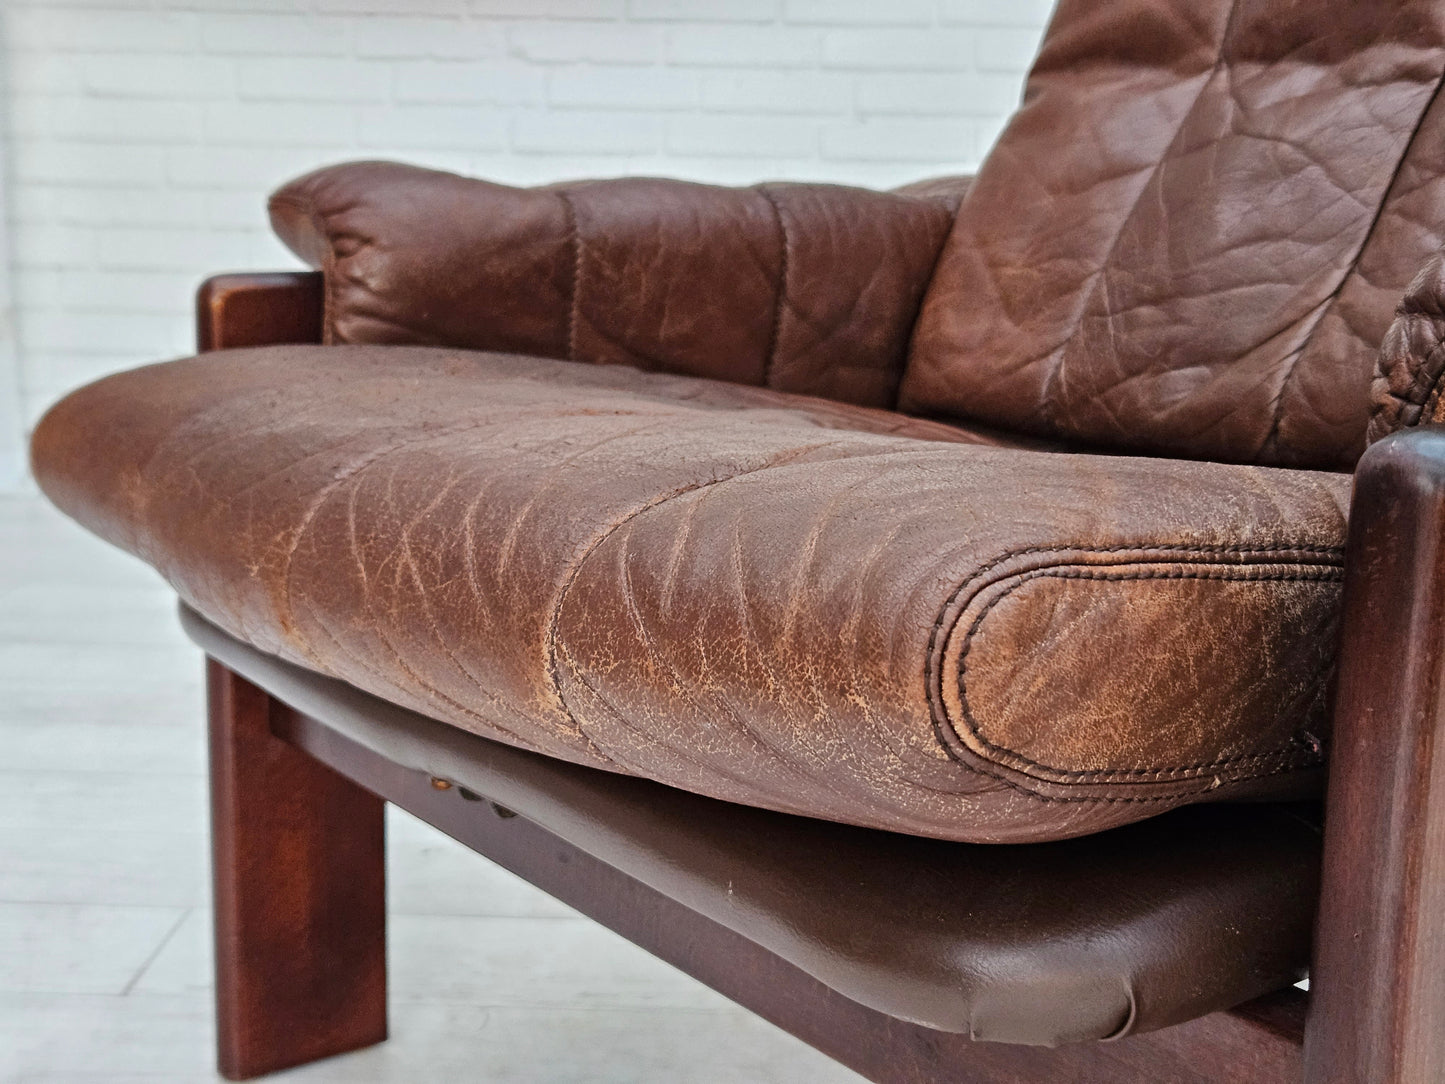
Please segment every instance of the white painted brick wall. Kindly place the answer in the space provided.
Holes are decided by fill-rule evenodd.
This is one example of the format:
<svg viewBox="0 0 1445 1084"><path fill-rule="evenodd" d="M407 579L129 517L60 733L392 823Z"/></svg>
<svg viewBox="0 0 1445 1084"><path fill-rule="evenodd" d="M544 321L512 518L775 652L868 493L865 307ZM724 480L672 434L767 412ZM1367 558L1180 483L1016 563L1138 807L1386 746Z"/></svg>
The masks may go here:
<svg viewBox="0 0 1445 1084"><path fill-rule="evenodd" d="M15 347L14 325L8 261L0 260L0 493L22 489L23 453L19 365ZM8 251L7 223L0 218L0 257ZM0 152L0 205L4 204L5 186L3 178L5 155Z"/></svg>
<svg viewBox="0 0 1445 1084"><path fill-rule="evenodd" d="M22 414L29 420L64 390L111 370L190 350L192 288L211 271L296 266L265 226L264 197L277 183L319 164L356 157L393 157L524 185L586 175L661 174L728 184L774 178L830 180L882 186L975 167L1015 102L1049 8L1048 0L0 0L7 213Z"/></svg>

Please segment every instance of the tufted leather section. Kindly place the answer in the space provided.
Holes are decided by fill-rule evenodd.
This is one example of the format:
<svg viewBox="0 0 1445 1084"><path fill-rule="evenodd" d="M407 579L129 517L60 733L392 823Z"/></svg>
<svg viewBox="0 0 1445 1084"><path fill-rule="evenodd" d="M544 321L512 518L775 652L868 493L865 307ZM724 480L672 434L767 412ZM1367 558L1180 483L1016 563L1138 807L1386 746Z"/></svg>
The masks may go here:
<svg viewBox="0 0 1445 1084"><path fill-rule="evenodd" d="M409 708L526 748L747 804L920 834L993 842L1080 835L1195 800L1304 793L1317 786L1349 479L1333 474L1027 450L1003 438L824 400L631 369L441 349L339 346L226 351L109 377L62 400L36 429L34 469L49 497L83 524L155 565L191 606L235 637Z"/></svg>
<svg viewBox="0 0 1445 1084"><path fill-rule="evenodd" d="M706 376L876 406L893 406L918 305L967 178L947 178L902 195L820 184L774 184L738 189L653 179L593 181L524 190L392 163L360 162L323 169L285 185L271 200L272 223L289 246L325 274L327 343L404 343L500 350Z"/></svg>
<svg viewBox="0 0 1445 1084"><path fill-rule="evenodd" d="M1374 407L1369 430L1369 440L1375 441L1401 428L1424 422L1442 421L1440 398L1442 376L1445 372L1445 279L1445 257L1438 253L1427 262L1410 286L1396 313L1396 317L1381 347L1378 369L1372 387Z"/></svg>
<svg viewBox="0 0 1445 1084"><path fill-rule="evenodd" d="M1364 448L1375 354L1399 295L1421 263L1445 241L1445 104L1438 95L1445 66L1445 7L1427 0L1385 0L1369 4L1279 3L1263 0L1062 0L1018 111L964 200L921 313L899 405L1114 448L1234 461L1348 468Z"/></svg>

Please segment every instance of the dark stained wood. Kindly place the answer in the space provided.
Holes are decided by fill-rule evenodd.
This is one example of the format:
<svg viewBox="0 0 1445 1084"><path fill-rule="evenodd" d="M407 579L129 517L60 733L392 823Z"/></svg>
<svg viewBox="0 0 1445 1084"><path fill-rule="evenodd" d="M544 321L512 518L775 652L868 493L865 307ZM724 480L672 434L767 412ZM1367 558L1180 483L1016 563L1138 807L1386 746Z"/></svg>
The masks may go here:
<svg viewBox="0 0 1445 1084"><path fill-rule="evenodd" d="M387 1036L383 802L270 734L272 717L290 710L217 663L209 661L212 829L219 1067L229 1079L243 1079L379 1042ZM309 272L218 275L204 282L197 293L198 350L322 341L323 276Z"/></svg>
<svg viewBox="0 0 1445 1084"><path fill-rule="evenodd" d="M376 1043L387 1037L383 801L273 734L272 727L291 710L212 659L208 661L218 1060L222 1075L238 1081Z"/></svg>
<svg viewBox="0 0 1445 1084"><path fill-rule="evenodd" d="M966 1036L935 1031L891 1018L845 998L757 944L674 901L538 827L456 786L438 789L427 775L398 765L313 718L293 712L275 717L276 733L354 781L406 809L585 914L873 1080L895 1084L985 1081L1013 1084L1202 1084L1218 1080L1242 1084L1298 1080L1305 997L1293 989L1230 1013L1217 1014L1159 1032L1108 1043L1081 1044L1053 1050L969 1041Z"/></svg>
<svg viewBox="0 0 1445 1084"><path fill-rule="evenodd" d="M1341 656L1325 832L1322 903L1317 922L1305 1075L1310 1084L1417 1084L1445 1081L1445 679L1445 429L1427 428L1391 437L1368 450L1357 471L1347 556Z"/></svg>
<svg viewBox="0 0 1445 1084"><path fill-rule="evenodd" d="M323 278L320 272L275 272L220 275L207 279L197 291L197 337L199 351L292 343L320 343L322 339L323 305Z"/></svg>

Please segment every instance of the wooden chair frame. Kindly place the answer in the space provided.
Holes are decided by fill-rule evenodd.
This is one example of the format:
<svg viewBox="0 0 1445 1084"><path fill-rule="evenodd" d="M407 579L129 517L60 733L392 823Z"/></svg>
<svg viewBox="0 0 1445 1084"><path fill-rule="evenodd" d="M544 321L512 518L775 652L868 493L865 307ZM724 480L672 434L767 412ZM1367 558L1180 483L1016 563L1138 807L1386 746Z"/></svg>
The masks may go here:
<svg viewBox="0 0 1445 1084"><path fill-rule="evenodd" d="M1305 1081L1309 1084L1422 1084L1445 1080L1445 747L1441 738L1445 699L1445 431L1425 428L1372 447L1356 473L1346 570L1344 612L1325 838L1322 892L1309 996L1292 988L1233 1010L1144 1035L1050 1049L975 1042L894 1019L844 998L785 960L531 823L378 755L314 717L299 713L213 659L208 664L219 1063L224 1076L243 1079L376 1043L386 1037L383 807L391 801L874 1081L886 1082L1249 1082ZM197 300L200 349L321 341L322 278L314 272L218 276L203 284Z"/></svg>

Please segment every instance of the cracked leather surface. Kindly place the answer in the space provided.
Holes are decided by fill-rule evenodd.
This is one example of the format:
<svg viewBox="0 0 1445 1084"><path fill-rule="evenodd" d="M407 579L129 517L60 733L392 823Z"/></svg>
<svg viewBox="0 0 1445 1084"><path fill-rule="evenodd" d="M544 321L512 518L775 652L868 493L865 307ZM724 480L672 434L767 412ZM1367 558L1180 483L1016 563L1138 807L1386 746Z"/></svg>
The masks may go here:
<svg viewBox="0 0 1445 1084"><path fill-rule="evenodd" d="M499 354L397 346L294 346L222 352L111 376L67 397L39 424L32 447L36 474L49 497L83 524L154 565L201 615L245 642L437 719L533 750L745 804L925 835L995 843L1080 835L1198 800L1307 794L1318 785L1349 478L1337 474L1031 450L1014 440L829 401L709 380Z"/></svg>
<svg viewBox="0 0 1445 1084"><path fill-rule="evenodd" d="M1009 429L1118 449L1220 460L1349 469L1365 446L1376 351L1408 280L1445 241L1445 7L1426 0L1330 5L1238 0L1062 0L1018 111L963 201L922 310L899 403L904 410L971 418Z"/></svg>
<svg viewBox="0 0 1445 1084"><path fill-rule="evenodd" d="M655 179L591 181L524 190L389 162L357 162L320 170L285 185L271 199L272 222L288 246L327 275L325 334L327 343L405 343L507 351L703 376L881 407L893 407L910 329L967 178L938 179L893 194L824 184L771 184L742 189Z"/></svg>

